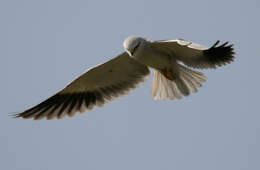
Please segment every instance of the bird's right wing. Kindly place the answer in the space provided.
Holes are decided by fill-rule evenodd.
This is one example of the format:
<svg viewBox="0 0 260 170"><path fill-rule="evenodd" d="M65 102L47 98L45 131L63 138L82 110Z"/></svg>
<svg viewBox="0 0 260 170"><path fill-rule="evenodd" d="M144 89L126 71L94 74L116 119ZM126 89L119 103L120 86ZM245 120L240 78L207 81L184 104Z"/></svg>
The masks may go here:
<svg viewBox="0 0 260 170"><path fill-rule="evenodd" d="M178 60L184 63L185 65L196 68L216 68L216 66L221 66L231 62L234 58L234 53L232 45L228 45L228 42L225 43L219 46L217 46L219 42L218 40L214 45L209 48L204 46L180 39L176 39L178 40L173 40L155 41L151 43L153 48L160 51L161 52L166 53L166 55L173 57Z"/></svg>
<svg viewBox="0 0 260 170"><path fill-rule="evenodd" d="M126 93L131 89L134 89L138 83L144 81L144 77L149 74L149 69L144 65L130 58L126 52L125 52L115 58L114 58L103 64L97 66L89 70L73 81L69 84L62 90L46 100L32 108L25 111L16 115L16 117L30 118L39 119L46 117L47 119L51 119L55 117L60 118L66 115L73 116L77 112L83 112L87 109L92 109L96 105L100 106L109 101L117 97Z"/></svg>

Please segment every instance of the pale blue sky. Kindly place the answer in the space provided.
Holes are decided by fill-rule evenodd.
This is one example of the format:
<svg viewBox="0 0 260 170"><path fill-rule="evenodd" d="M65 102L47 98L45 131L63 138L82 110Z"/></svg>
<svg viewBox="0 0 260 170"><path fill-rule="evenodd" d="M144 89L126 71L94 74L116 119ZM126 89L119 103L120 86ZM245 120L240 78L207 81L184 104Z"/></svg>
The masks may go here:
<svg viewBox="0 0 260 170"><path fill-rule="evenodd" d="M129 1L45 0L0 0L0 60L1 92L0 99L1 103L0 126L0 170L86 170L131 170L135 169L164 170L260 170L260 137L259 132L260 128L259 97L259 68L259 29L260 3L256 0L217 0L176 1L172 0L164 1L133 0ZM8 113L24 110L47 98L87 69L103 62L115 56L123 51L122 41L129 35L138 35L154 39L170 39L181 38L209 46L213 44L216 40L229 41L234 44L236 59L234 63L216 70L207 70L203 71L209 78L199 92L181 100L173 100L155 101L149 97L152 76L139 88L101 108L95 108L75 117L49 121L45 120L37 121L11 118Z"/></svg>

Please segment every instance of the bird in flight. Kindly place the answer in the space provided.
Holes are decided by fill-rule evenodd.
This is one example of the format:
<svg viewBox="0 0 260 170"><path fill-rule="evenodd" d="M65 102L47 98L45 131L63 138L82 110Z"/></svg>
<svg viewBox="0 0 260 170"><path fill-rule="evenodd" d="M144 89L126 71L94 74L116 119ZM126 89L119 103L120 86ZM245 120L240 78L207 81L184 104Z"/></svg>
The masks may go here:
<svg viewBox="0 0 260 170"><path fill-rule="evenodd" d="M201 45L186 41L182 39L154 41L145 38L134 36L130 36L124 40L123 44L125 52L106 62L90 69L74 80L61 90L46 100L31 108L20 113L14 115L15 117L30 118L37 120L44 118L49 119L55 118L60 119L66 116L73 116L78 112L83 113L86 109L90 110L95 106L100 106L122 95L127 93L132 89L136 88L138 84L144 81L146 76L150 73L149 68L153 68L154 72L152 84L152 88L150 94L155 100L168 98L171 99L179 99L183 96L188 96L191 92L195 93L202 83L207 80L203 73L193 70L187 67L199 69L215 68L229 63L234 60L234 51L232 45L227 42L221 45L217 42L209 48Z"/></svg>

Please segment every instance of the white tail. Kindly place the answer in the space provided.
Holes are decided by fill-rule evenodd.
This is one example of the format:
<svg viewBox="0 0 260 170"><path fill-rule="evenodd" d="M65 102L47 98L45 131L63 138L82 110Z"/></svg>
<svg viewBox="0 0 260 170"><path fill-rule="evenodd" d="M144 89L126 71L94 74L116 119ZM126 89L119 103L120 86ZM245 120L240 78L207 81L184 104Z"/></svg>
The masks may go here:
<svg viewBox="0 0 260 170"><path fill-rule="evenodd" d="M180 99L182 98L182 95L186 96L190 94L190 92L194 92L193 93L197 92L197 87L202 87L201 83L206 81L206 78L203 73L192 70L185 67L181 65L178 65L179 74L178 75L174 77L174 80L170 80L163 75L160 71L156 70L154 71L154 75L153 79L151 92L150 94L155 100L168 98L173 99L175 98Z"/></svg>

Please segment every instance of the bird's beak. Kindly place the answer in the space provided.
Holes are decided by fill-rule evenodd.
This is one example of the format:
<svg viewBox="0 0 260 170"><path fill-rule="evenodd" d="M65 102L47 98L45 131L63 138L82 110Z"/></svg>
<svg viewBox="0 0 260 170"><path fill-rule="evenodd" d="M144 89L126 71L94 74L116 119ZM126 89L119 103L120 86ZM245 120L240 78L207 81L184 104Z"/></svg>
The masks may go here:
<svg viewBox="0 0 260 170"><path fill-rule="evenodd" d="M131 58L132 54L131 52L127 50L128 51L126 51Z"/></svg>

